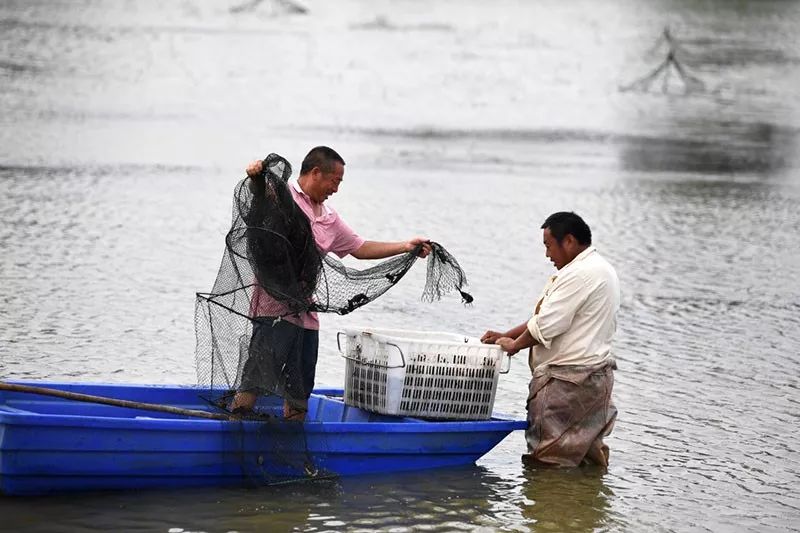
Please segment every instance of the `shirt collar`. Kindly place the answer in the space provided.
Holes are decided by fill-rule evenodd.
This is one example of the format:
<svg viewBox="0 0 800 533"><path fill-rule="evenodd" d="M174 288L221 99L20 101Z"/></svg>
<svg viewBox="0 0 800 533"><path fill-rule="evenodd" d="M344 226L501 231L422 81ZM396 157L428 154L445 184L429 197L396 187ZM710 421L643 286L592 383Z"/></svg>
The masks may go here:
<svg viewBox="0 0 800 533"><path fill-rule="evenodd" d="M298 180L294 179L290 179L292 180L289 180L289 185L294 188L294 190L298 192L306 197L308 197L308 196L302 189L299 184Z"/></svg>
<svg viewBox="0 0 800 533"><path fill-rule="evenodd" d="M298 193L311 204L313 205L313 201L308 195L301 187L297 179L289 179L289 185ZM323 201L322 205L323 209L323 216L331 214L332 210Z"/></svg>
<svg viewBox="0 0 800 533"><path fill-rule="evenodd" d="M588 256L596 251L596 248L593 246L589 246L575 257L571 262L566 265L561 269L562 271L567 268L587 258Z"/></svg>

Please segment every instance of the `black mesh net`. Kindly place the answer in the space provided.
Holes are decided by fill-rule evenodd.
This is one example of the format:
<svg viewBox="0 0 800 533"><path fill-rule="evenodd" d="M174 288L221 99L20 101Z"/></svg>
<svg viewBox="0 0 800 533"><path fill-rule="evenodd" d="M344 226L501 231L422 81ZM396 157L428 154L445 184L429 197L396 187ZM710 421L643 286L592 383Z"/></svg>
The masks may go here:
<svg viewBox="0 0 800 533"><path fill-rule="evenodd" d="M279 155L271 154L263 161L263 174L239 181L234 190L232 225L226 236L223 258L211 293L197 293L195 314L197 371L199 384L209 389L209 400L222 409L230 409L232 396L245 390L262 398L255 411L243 416L271 422L280 421L287 412L305 412L314 382L318 339L317 332L302 328L301 314L313 312L349 313L374 300L400 281L416 261L422 248L388 259L363 270L348 267L332 255L323 255L315 244L309 220L294 200L287 181L291 174L291 165ZM431 242L422 301L432 301L457 290L466 304L473 298L463 290L467 279L455 258L437 243ZM291 441L281 445L296 452L305 449L304 443ZM287 431L295 439L303 439L303 431ZM303 460L302 470L308 473L310 457Z"/></svg>

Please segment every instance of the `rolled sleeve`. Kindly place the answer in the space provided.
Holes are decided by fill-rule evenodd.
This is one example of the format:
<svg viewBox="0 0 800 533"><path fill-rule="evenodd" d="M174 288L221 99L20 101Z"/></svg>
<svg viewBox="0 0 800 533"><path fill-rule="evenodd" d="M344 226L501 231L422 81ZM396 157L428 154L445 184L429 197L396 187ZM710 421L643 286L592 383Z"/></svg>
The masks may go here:
<svg viewBox="0 0 800 533"><path fill-rule="evenodd" d="M550 349L551 345L551 339L545 339L538 324L539 315L535 315L528 321L527 328L534 339L541 345L546 349Z"/></svg>
<svg viewBox="0 0 800 533"><path fill-rule="evenodd" d="M546 349L550 349L552 340L568 330L578 309L587 297L586 285L580 276L572 275L567 275L562 278L559 278L544 299L538 313L529 320L527 327L534 339Z"/></svg>

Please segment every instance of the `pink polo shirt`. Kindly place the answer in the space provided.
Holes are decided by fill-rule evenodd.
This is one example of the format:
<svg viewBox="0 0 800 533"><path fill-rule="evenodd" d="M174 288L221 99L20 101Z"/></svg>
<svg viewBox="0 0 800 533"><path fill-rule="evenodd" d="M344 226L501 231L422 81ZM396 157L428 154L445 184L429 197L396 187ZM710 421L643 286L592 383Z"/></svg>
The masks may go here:
<svg viewBox="0 0 800 533"><path fill-rule="evenodd" d="M309 220L314 238L318 249L325 255L332 252L341 258L352 253L362 246L365 241L352 230L342 219L335 210L324 203L322 205L322 213L319 217L314 214L314 204L308 195L303 192L297 180L291 180L288 185L294 200ZM251 302L250 308L251 316L279 316L287 312L286 308L266 293L260 286L256 286ZM306 329L319 330L319 322L317 313L302 313L298 316L288 314L284 319Z"/></svg>

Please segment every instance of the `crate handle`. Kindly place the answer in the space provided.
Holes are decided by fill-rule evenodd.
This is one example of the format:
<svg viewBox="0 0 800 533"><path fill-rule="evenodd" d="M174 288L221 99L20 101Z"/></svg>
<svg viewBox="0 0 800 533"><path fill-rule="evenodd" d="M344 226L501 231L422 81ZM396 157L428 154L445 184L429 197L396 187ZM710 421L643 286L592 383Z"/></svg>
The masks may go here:
<svg viewBox="0 0 800 533"><path fill-rule="evenodd" d="M336 341L337 339L337 347L340 354L340 355L344 356L344 354L341 347L340 340L340 336L345 333L341 331L337 332Z"/></svg>
<svg viewBox="0 0 800 533"><path fill-rule="evenodd" d="M510 370L512 356L511 355L507 355L508 364L505 370L502 370L502 369L498 372L501 374L508 374Z"/></svg>
<svg viewBox="0 0 800 533"><path fill-rule="evenodd" d="M341 350L340 336L346 333L339 331L341 332L337 332L337 347L340 354L343 358L369 366L376 366L389 369L400 368L404 368L406 365L404 355L402 349L396 344L386 341L385 344L396 348L400 354L401 358L402 364L398 366L391 366L365 361L357 358L351 357Z"/></svg>

